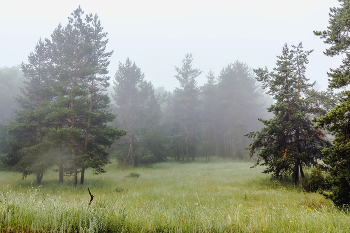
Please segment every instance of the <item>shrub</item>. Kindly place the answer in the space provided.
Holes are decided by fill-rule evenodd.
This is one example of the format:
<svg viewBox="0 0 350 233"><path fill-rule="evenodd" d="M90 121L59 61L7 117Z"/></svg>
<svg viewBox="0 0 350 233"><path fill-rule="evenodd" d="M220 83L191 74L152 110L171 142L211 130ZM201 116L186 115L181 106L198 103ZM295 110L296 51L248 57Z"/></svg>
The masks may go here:
<svg viewBox="0 0 350 233"><path fill-rule="evenodd" d="M302 182L302 187L305 191L310 192L314 192L318 191L323 190L326 188L325 179L323 172L320 168L314 168L311 170L311 174L305 178Z"/></svg>
<svg viewBox="0 0 350 233"><path fill-rule="evenodd" d="M141 175L140 174L132 172L133 173L131 173L128 175L124 177L137 178Z"/></svg>

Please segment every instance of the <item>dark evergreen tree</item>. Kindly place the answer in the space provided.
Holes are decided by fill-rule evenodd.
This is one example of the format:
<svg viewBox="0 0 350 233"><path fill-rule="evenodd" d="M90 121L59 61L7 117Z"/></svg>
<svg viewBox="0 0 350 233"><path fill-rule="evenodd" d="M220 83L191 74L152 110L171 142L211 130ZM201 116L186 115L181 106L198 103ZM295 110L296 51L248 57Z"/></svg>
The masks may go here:
<svg viewBox="0 0 350 233"><path fill-rule="evenodd" d="M311 89L314 84L309 84L305 76L305 66L308 62L307 57L311 51L302 51L302 46L300 43L298 47L294 46L295 50L290 51L287 45L283 46L282 55L277 57L276 67L270 73L267 68L254 70L257 76L257 80L263 84L263 87L268 89L267 93L271 95L277 102L267 109L275 115L271 120L266 120L258 119L266 126L258 132L251 132L246 135L250 138L255 138L248 148L252 157L257 151L258 159L257 164L267 166L264 172L273 174L273 176L278 178L292 174L294 184L299 183L299 172L304 177L303 167L316 166L322 157L321 150L328 145L324 139L325 135L320 131L313 128L310 117L321 112L320 105L315 109L316 95L309 96L310 93L316 93Z"/></svg>
<svg viewBox="0 0 350 233"><path fill-rule="evenodd" d="M350 114L350 90L342 91L343 96L339 104L332 110L324 116L317 120L317 128L326 130L335 137L331 147L323 150L323 154L327 157L324 160L329 175L326 181L331 188L328 193L324 193L326 197L330 198L338 207L349 207L350 203L350 164L349 151L350 145L349 141L350 137L349 130ZM325 55L333 57L340 54L344 54L343 63L340 67L333 69L328 73L329 78L329 88L339 88L346 87L350 82L350 57L348 52L350 45L350 41L348 37L350 16L349 17L350 0L340 0L340 7L335 7L330 9L330 14L329 25L325 31L314 32L326 42L324 43L332 45L325 51Z"/></svg>
<svg viewBox="0 0 350 233"><path fill-rule="evenodd" d="M24 177L35 172L37 176L37 183L40 183L44 172L52 163L47 154L48 148L42 146L44 138L47 132L48 122L44 120L50 110L49 106L53 96L50 81L50 72L51 68L50 55L50 43L48 40L44 41L40 40L35 48L35 51L28 56L29 64L22 64L22 71L27 80L23 89L22 87L22 95L18 96L17 101L21 108L16 113L16 119L7 126L8 132L8 139L11 149L8 155L8 161L10 165L14 165L19 161Z"/></svg>
<svg viewBox="0 0 350 233"><path fill-rule="evenodd" d="M51 40L46 40L45 43L39 42L39 48L43 47L45 49L36 50L35 54L29 56L29 65L22 65L23 73L30 79L23 91L23 96L18 99L23 110L17 113L17 119L8 128L12 134L12 152L8 155L11 159L21 154L20 162L25 168L25 176L35 170L39 170L42 179L43 170L51 166L55 161L59 164L59 183L63 182L64 163L66 172L73 175L73 185L77 186L77 176L80 168L81 174L81 183L84 184L84 172L86 168L92 167L96 173L104 172L103 166L109 162L106 150L119 137L125 135L125 131L107 125L107 123L113 121L116 116L108 111L110 99L104 92L108 86L109 75L107 69L112 52L105 52L107 41L97 16L87 15L85 20L81 19L84 13L79 6L72 14L66 27L58 26L52 35ZM41 157L49 151L56 152L58 158L45 160ZM29 138L26 142L23 137ZM38 53L43 50L43 55ZM51 163L43 163L47 160Z"/></svg>

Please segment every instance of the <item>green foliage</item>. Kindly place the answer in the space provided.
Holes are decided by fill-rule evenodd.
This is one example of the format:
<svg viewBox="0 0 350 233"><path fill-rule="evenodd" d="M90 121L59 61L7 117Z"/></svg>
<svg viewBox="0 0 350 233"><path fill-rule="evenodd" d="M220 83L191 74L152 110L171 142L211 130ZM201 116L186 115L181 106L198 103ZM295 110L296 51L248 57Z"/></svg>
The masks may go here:
<svg viewBox="0 0 350 233"><path fill-rule="evenodd" d="M82 19L84 12L79 6L70 16L68 24L64 27L60 25L55 29L50 39L40 40L32 53L28 57L28 64L23 63L21 68L26 79L24 86L21 90L22 94L16 98L21 109L16 112L15 120L6 126L10 149L5 160L7 164L14 165L19 164L24 177L33 174L37 174L37 182L40 183L44 172L53 165L59 165L59 182L63 183L63 173L74 175L73 185L77 186L77 175L79 170L81 174L81 183L84 183L84 171L91 166L96 174L104 172L103 166L109 163L108 154L105 149L111 146L118 137L125 135L126 131L107 125L107 123L113 121L116 116L108 111L110 100L107 94L103 93L109 85L108 66L112 52L105 52L107 39L97 15L88 14Z"/></svg>
<svg viewBox="0 0 350 233"><path fill-rule="evenodd" d="M326 130L335 137L332 146L322 151L326 158L324 162L329 175L325 180L330 186L330 191L323 194L329 198L339 207L348 207L350 204L350 165L349 150L350 146L349 126L350 117L349 113L350 107L350 91L342 91L343 95L339 104L332 109L329 113L319 119L314 119L317 123L317 128ZM350 41L348 38L349 29L348 24L350 17L349 13L350 1L346 0L340 0L340 7L335 7L330 9L330 14L329 25L325 31L314 32L322 38L326 44L330 44L330 47L324 52L328 56L333 56L343 54L347 55L342 59L343 63L339 68L331 69L328 74L330 78L329 83L329 87L334 88L343 88L349 84L350 76L349 70L350 64L350 60L347 51L350 46Z"/></svg>
<svg viewBox="0 0 350 233"><path fill-rule="evenodd" d="M171 96L168 97L168 105L166 109L166 113L164 125L166 125L169 142L169 152L179 161L181 156L183 161L195 160L195 152L197 145L198 136L199 104L199 100L200 90L197 84L197 77L203 72L198 69L194 69L192 66L192 60L193 62L192 54L186 54L184 59L182 61L182 68L175 67L176 73L175 78L180 82L180 87L175 88Z"/></svg>
<svg viewBox="0 0 350 233"><path fill-rule="evenodd" d="M160 105L164 99L162 95L155 96L153 84L144 80L144 75L138 67L128 58L124 64L120 63L115 76L113 97L115 101L115 111L119 113L116 122L118 127L127 130L126 136L119 142L116 154L121 166L138 166L139 163L151 163L165 161L166 157L162 134L159 123L160 123L161 113Z"/></svg>
<svg viewBox="0 0 350 233"><path fill-rule="evenodd" d="M314 192L319 191L326 190L328 186L326 184L324 172L320 167L316 167L312 169L310 175L305 178L302 182L302 186L305 191L310 192Z"/></svg>
<svg viewBox="0 0 350 233"><path fill-rule="evenodd" d="M312 116L319 115L325 112L325 108L317 97L321 95L312 89L315 83L309 85L308 80L305 76L305 66L308 62L307 56L313 51L303 51L301 42L298 46L292 46L294 50L290 50L286 44L283 48L282 55L278 57L275 68L270 73L267 68L254 70L258 79L262 84L263 88L268 89L267 93L271 95L277 102L269 107L268 111L274 114L274 118L267 120L258 119L266 126L259 131L246 134L247 137L255 139L248 148L250 152L251 158L254 154L258 155L257 165L266 166L265 173L270 173L277 178L288 176L292 174L294 184L299 183L299 173L304 177L303 168L317 165L319 160L323 158L321 151L323 148L329 146L329 142L324 140L325 136L323 132L314 129L310 119ZM332 100L328 100L328 104Z"/></svg>

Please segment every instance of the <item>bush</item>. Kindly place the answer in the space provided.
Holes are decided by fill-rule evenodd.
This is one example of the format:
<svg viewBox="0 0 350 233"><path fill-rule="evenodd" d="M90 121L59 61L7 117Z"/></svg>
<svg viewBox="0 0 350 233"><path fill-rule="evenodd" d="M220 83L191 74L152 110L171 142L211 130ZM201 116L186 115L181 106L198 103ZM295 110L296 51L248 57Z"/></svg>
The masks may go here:
<svg viewBox="0 0 350 233"><path fill-rule="evenodd" d="M133 173L131 173L128 175L124 177L137 178L141 175L140 174L132 172Z"/></svg>
<svg viewBox="0 0 350 233"><path fill-rule="evenodd" d="M302 182L302 187L305 191L310 192L315 192L323 190L327 189L326 188L325 177L322 170L319 168L313 168L310 175L308 177L308 174Z"/></svg>

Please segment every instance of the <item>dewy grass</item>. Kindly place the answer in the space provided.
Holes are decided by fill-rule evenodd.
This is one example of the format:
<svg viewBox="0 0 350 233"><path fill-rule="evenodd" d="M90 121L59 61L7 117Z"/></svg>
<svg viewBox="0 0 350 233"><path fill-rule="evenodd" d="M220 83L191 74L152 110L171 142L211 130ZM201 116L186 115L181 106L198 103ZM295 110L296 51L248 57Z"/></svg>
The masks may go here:
<svg viewBox="0 0 350 233"><path fill-rule="evenodd" d="M34 176L21 181L19 173L0 172L0 232L7 232L346 232L350 232L349 215L336 209L330 201L315 193L309 194L303 193L298 187L282 185L274 180L270 181L269 176L261 174L262 168L250 169L251 163L231 162L224 163L191 163L187 164L161 163L153 166L126 170L117 170L115 165L109 165L107 174L95 176L87 174L86 184L73 188L68 178L63 185L57 185L57 173L49 173L44 177L42 186L38 186L33 183ZM88 186L95 197L90 207L88 205L90 198L87 190ZM124 177L133 172L140 174L138 179Z"/></svg>

